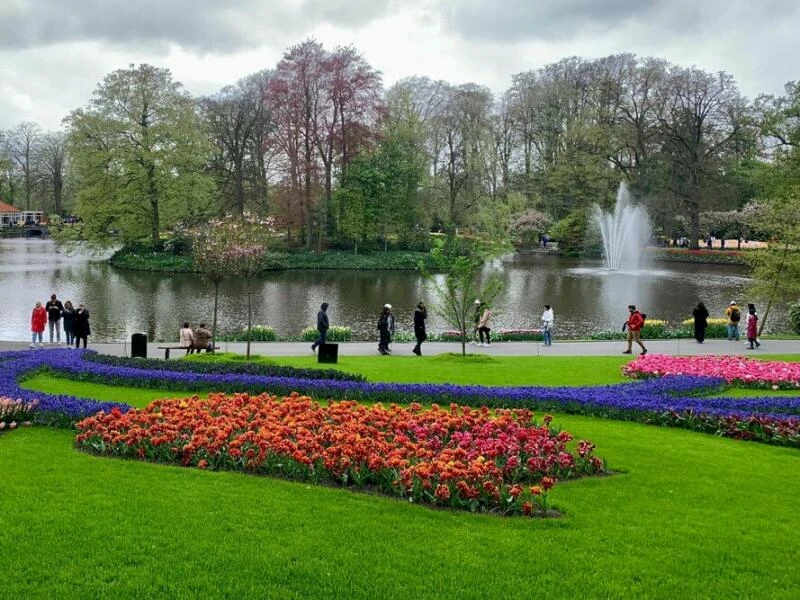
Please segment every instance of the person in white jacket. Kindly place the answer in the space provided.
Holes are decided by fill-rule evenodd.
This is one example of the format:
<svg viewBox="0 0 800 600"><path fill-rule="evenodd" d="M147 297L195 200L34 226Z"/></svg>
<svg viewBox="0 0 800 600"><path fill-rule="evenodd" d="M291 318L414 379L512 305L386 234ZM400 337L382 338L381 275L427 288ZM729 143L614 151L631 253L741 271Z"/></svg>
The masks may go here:
<svg viewBox="0 0 800 600"><path fill-rule="evenodd" d="M552 330L554 322L554 312L550 305L547 304L543 306L545 309L541 317L544 345L552 345Z"/></svg>
<svg viewBox="0 0 800 600"><path fill-rule="evenodd" d="M478 331L480 340L479 345L486 347L490 347L490 336L492 312L491 311L486 303L481 303L481 314L478 325Z"/></svg>

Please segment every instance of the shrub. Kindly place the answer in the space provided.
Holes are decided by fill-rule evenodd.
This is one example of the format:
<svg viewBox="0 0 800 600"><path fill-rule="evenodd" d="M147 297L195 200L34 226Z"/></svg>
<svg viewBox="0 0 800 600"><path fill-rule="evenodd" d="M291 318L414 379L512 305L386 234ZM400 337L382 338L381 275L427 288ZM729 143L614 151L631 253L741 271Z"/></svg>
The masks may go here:
<svg viewBox="0 0 800 600"><path fill-rule="evenodd" d="M277 336L273 328L265 325L253 325L251 333L250 341L261 342L273 342L278 340ZM218 337L217 341L225 341L240 342L247 341L248 337L248 332L247 328L245 328L239 332Z"/></svg>
<svg viewBox="0 0 800 600"><path fill-rule="evenodd" d="M790 304L789 309L789 315L788 315L792 330L792 332L796 334L800 334L800 302L797 302Z"/></svg>
<svg viewBox="0 0 800 600"><path fill-rule="evenodd" d="M351 341L352 337L352 332L349 327L339 326L332 326L328 331L326 340L329 342L344 342ZM314 327L310 327L303 330L301 334L302 341L313 342L319 337L319 331Z"/></svg>

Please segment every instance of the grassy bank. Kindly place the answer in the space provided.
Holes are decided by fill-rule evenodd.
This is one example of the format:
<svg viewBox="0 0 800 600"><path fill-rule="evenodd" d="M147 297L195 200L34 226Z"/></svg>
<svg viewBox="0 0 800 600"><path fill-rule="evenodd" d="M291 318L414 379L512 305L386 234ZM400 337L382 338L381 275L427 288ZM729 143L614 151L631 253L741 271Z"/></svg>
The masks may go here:
<svg viewBox="0 0 800 600"><path fill-rule="evenodd" d="M430 253L405 251L390 251L356 255L351 252L330 251L319 254L312 252L301 252L272 255L264 266L265 270L300 269L351 270L416 270L421 261L432 268ZM108 261L114 267L133 270L161 272L196 272L192 256L188 255L173 254L168 252L154 252L124 248L116 252Z"/></svg>

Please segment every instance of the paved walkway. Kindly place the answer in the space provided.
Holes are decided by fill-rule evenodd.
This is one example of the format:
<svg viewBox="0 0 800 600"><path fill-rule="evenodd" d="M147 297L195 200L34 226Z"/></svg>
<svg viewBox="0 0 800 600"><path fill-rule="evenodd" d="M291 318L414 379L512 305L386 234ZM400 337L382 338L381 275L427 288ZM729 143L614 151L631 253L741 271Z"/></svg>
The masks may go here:
<svg viewBox="0 0 800 600"><path fill-rule="evenodd" d="M625 348L625 341L568 341L560 342L556 340L550 348L538 342L496 342L488 348L474 345L467 345L467 353L507 356L579 356L620 355ZM673 355L740 355L757 356L764 353L777 354L800 354L800 340L763 340L761 348L753 351L747 350L745 341L707 340L701 345L690 339L674 340L654 340L645 342L649 352ZM251 354L265 356L294 356L311 355L310 344L305 342L253 342L251 346ZM339 344L339 357L358 355L378 355L376 342L347 342ZM89 344L89 348L103 354L130 356L130 344L126 342ZM422 348L424 355L461 352L461 344L448 342L426 342ZM246 353L246 344L237 342L219 342L220 351L241 354ZM411 351L414 343L404 342L394 342L391 347L394 355L414 356ZM29 349L29 342L0 341L0 351ZM148 343L148 358L163 358L164 350L157 349L158 343ZM184 354L181 350L171 350L171 358L179 358ZM45 343L42 350L64 346Z"/></svg>

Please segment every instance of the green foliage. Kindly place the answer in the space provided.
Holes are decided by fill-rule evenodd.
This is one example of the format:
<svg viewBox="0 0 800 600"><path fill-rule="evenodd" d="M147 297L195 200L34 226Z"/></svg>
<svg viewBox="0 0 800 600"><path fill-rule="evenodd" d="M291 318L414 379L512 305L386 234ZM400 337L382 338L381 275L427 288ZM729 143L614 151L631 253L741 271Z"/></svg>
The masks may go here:
<svg viewBox="0 0 800 600"><path fill-rule="evenodd" d="M592 249L587 247L587 239L588 219L587 212L584 208L571 213L564 218L554 224L550 229L552 240L558 243L559 251L566 256L579 256L585 254L593 254ZM599 247L594 249L599 255Z"/></svg>
<svg viewBox="0 0 800 600"><path fill-rule="evenodd" d="M349 327L341 326L333 326L329 328L326 338L328 342L347 342L352 340L352 332ZM319 336L318 330L314 327L304 328L301 334L302 341L311 342L315 341Z"/></svg>
<svg viewBox="0 0 800 600"><path fill-rule="evenodd" d="M800 334L800 302L794 302L789 305L789 312L788 316L791 327L792 332L796 334Z"/></svg>
<svg viewBox="0 0 800 600"><path fill-rule="evenodd" d="M149 239L154 244L158 243L162 229L188 217L197 217L210 212L213 184L205 169L211 150L211 145L190 96L173 80L169 70L143 64L115 71L106 76L99 85L89 106L72 112L68 119L72 164L79 182L76 210L82 221L69 229L63 228L55 234L66 241L79 234L80 239L93 245L107 245L116 241L108 236L117 230L123 242Z"/></svg>
<svg viewBox="0 0 800 600"><path fill-rule="evenodd" d="M217 339L221 341L240 342L250 340L256 342L273 342L278 340L277 336L273 328L265 325L253 325L250 329L246 328L239 332L218 336Z"/></svg>

